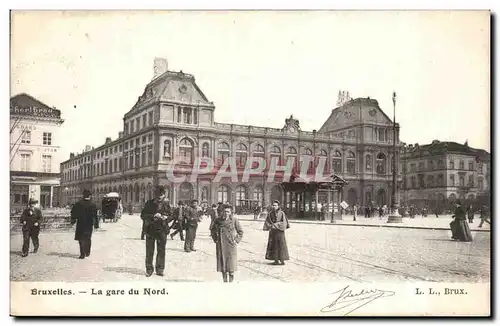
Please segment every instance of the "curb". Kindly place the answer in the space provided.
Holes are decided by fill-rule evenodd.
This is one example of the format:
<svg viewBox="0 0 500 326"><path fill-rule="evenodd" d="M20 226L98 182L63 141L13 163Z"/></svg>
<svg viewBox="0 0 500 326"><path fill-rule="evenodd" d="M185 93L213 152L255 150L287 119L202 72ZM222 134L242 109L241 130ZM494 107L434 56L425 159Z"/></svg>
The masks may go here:
<svg viewBox="0 0 500 326"><path fill-rule="evenodd" d="M439 227L426 227L398 225L390 224L385 225L383 224L379 225L369 224L365 224L343 223L319 223L311 221L293 220L288 220L295 224L309 224L318 225L341 226L353 226L368 227L391 228L417 229L426 230L450 230L449 228ZM492 229L471 229L472 232L490 232ZM244 221L264 222L264 220L257 220L245 218L238 218L239 220Z"/></svg>

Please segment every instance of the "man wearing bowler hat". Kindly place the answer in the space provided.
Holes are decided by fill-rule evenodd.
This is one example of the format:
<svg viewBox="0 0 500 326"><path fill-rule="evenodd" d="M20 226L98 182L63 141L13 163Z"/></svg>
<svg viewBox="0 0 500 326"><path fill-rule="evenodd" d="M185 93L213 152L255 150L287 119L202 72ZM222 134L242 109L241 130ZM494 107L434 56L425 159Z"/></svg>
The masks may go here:
<svg viewBox="0 0 500 326"><path fill-rule="evenodd" d="M170 206L165 199L165 189L162 185L155 188L155 198L147 201L141 213L141 218L144 222L144 229L146 237L146 257L145 261L146 269L146 276L149 277L153 274L154 270L153 265L153 259L156 243L156 248L157 252L155 266L157 276L164 276L165 260L165 254L167 238L169 231L168 223L173 219Z"/></svg>
<svg viewBox="0 0 500 326"><path fill-rule="evenodd" d="M75 237L74 239L79 242L80 252L79 259L83 259L91 255L91 241L93 229L99 229L99 222L97 212L98 210L96 205L91 200L91 192L86 189L83 192L83 199L76 203L71 210L71 223L73 226L76 222Z"/></svg>
<svg viewBox="0 0 500 326"><path fill-rule="evenodd" d="M23 212L21 216L21 222L22 226L23 238L22 257L28 256L29 249L30 243L30 239L32 240L34 248L33 253L37 253L39 246L39 240L40 224L42 217L41 210L35 206L39 202L32 198L29 201L29 205Z"/></svg>

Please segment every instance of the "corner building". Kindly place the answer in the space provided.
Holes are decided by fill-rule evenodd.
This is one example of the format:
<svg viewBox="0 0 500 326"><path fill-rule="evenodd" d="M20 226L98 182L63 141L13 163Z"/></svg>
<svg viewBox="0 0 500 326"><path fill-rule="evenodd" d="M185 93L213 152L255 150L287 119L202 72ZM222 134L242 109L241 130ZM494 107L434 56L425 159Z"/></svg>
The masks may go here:
<svg viewBox="0 0 500 326"><path fill-rule="evenodd" d="M116 140L106 139L105 144L78 154L71 154L70 159L61 164L62 187L66 190L66 203L71 203L78 199L84 188L92 189L95 200L99 201L107 193L113 191L120 193L126 206L132 205L136 211L152 196L154 186L160 184L166 186L170 202L188 201L194 198L212 203L229 201L237 207L250 200L267 205L274 199L280 200L289 209L293 207L304 207L306 201L310 210L313 198L292 198L282 190L279 178L271 182L267 182L267 169L262 173L250 176L248 182L242 182L241 177L247 160L250 156L265 158L267 162L274 158L279 159L280 165L284 165L289 156L311 155L316 163L321 157L327 159L324 174L337 173L350 183L344 188L342 196L348 203L362 205L374 201L379 205L390 204L392 174L392 122L380 108L376 100L368 98L352 99L333 109L320 129L311 132L301 130L299 121L289 116L281 129L257 126L219 123L214 121L215 106L203 93L196 83L194 76L181 72L164 71L151 81L130 111L124 115L123 129ZM199 156L212 158L216 164L213 173L199 175L192 183L190 179L192 165ZM216 180L216 172L228 157L235 157L238 170L238 182L228 177ZM167 179L167 170L174 158L178 162L175 166L174 176L186 175L189 179L182 183L173 183ZM319 193L319 202L326 202L326 194ZM309 174L314 173L314 163L308 170ZM399 149L396 157L399 163ZM297 165L294 171L301 171Z"/></svg>

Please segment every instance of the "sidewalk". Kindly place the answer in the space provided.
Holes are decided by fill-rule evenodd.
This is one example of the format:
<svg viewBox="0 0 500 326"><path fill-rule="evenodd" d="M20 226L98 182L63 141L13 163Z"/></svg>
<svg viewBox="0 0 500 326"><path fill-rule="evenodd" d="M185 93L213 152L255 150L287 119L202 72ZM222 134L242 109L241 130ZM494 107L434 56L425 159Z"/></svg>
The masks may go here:
<svg viewBox="0 0 500 326"><path fill-rule="evenodd" d="M452 220L451 215L440 215L438 219L434 216L420 217L416 217L412 219L408 217L403 217L403 223L387 223L387 216L381 219L377 216L372 218L366 218L362 216L358 216L354 222L352 215L344 215L342 220L336 220L333 224L328 221L320 221L296 219L290 219L290 222L294 224L317 224L351 226L374 227L404 228L417 229L450 230L449 224ZM471 231L485 232L489 232L491 229L489 224L485 222L481 228L478 227L480 220L478 216L474 220L473 224L469 224ZM264 219L254 220L253 215L237 215L239 220L247 221L264 222Z"/></svg>

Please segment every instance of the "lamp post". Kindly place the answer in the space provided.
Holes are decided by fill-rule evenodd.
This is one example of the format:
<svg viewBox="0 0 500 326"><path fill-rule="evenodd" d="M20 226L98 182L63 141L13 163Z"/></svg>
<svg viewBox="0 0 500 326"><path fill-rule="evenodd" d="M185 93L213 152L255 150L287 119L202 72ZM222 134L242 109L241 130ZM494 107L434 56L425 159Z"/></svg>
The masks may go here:
<svg viewBox="0 0 500 326"><path fill-rule="evenodd" d="M402 218L398 211L399 206L397 198L397 162L396 158L397 154L396 140L397 136L397 129L395 112L396 102L396 94L397 93L393 92L392 101L393 99L393 145L392 168L392 192L391 209L391 213L388 218L387 223L402 223Z"/></svg>

